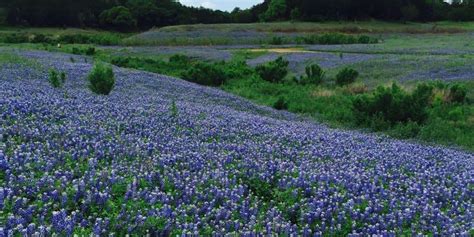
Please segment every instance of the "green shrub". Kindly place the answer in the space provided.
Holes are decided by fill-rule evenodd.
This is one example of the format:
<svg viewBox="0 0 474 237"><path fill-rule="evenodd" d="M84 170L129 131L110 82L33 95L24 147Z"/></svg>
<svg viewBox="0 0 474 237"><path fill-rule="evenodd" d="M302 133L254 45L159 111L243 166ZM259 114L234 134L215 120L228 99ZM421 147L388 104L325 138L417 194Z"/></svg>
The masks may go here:
<svg viewBox="0 0 474 237"><path fill-rule="evenodd" d="M72 50L72 54L81 55L86 55L90 56L95 55L96 51L95 47L81 48L73 47Z"/></svg>
<svg viewBox="0 0 474 237"><path fill-rule="evenodd" d="M169 58L169 62L175 64L182 65L186 65L190 63L191 61L191 60L188 56L179 54L175 54Z"/></svg>
<svg viewBox="0 0 474 237"><path fill-rule="evenodd" d="M270 41L270 44L273 45L282 45L284 40L283 41L283 37L279 36L273 36Z"/></svg>
<svg viewBox="0 0 474 237"><path fill-rule="evenodd" d="M116 45L120 43L121 39L121 38L118 34L106 33L103 33L95 35L81 34L68 34L62 35L58 37L57 42L64 44L88 44L109 45Z"/></svg>
<svg viewBox="0 0 474 237"><path fill-rule="evenodd" d="M463 119L464 113L461 107L456 107L449 111L448 116L449 120L454 121L459 121Z"/></svg>
<svg viewBox="0 0 474 237"><path fill-rule="evenodd" d="M378 43L378 40L376 38L372 38L369 36L365 35L361 35L361 37L360 35L357 41L359 41L356 43L363 44L373 44Z"/></svg>
<svg viewBox="0 0 474 237"><path fill-rule="evenodd" d="M96 52L95 48L93 47L88 47L85 52L85 54L91 56L95 54Z"/></svg>
<svg viewBox="0 0 474 237"><path fill-rule="evenodd" d="M283 97L279 97L277 101L273 104L273 108L279 110L286 110L288 109L288 105L284 98Z"/></svg>
<svg viewBox="0 0 474 237"><path fill-rule="evenodd" d="M306 75L301 77L300 82L300 83L304 85L308 84L319 85L322 83L324 77L324 73L323 69L320 66L316 64L314 64L306 66L305 71Z"/></svg>
<svg viewBox="0 0 474 237"><path fill-rule="evenodd" d="M135 29L137 25L137 21L133 17L129 9L123 6L117 6L110 9L104 11L99 15L100 23L105 27L113 29L119 31L130 31Z"/></svg>
<svg viewBox="0 0 474 237"><path fill-rule="evenodd" d="M187 70L182 74L182 78L188 81L196 83L201 85L212 86L221 86L226 80L226 72L216 64L213 64L200 62L195 64Z"/></svg>
<svg viewBox="0 0 474 237"><path fill-rule="evenodd" d="M8 34L5 36L3 41L6 43L10 43L14 44L19 43L27 43L29 42L29 38L28 35L24 34L18 34L14 33L12 34Z"/></svg>
<svg viewBox="0 0 474 237"><path fill-rule="evenodd" d="M467 88L463 85L457 84L455 84L451 86L449 90L449 99L451 102L460 103L464 103L466 99L467 93Z"/></svg>
<svg viewBox="0 0 474 237"><path fill-rule="evenodd" d="M52 68L49 72L49 76L48 80L52 87L57 88L61 87L62 85L62 80L61 80L57 71L53 69Z"/></svg>
<svg viewBox="0 0 474 237"><path fill-rule="evenodd" d="M120 67L129 67L130 61L131 60L130 57L116 57L112 59L111 62L113 64Z"/></svg>
<svg viewBox="0 0 474 237"><path fill-rule="evenodd" d="M32 39L29 41L32 43L51 43L54 41L45 35L43 34L37 34L35 35L34 35Z"/></svg>
<svg viewBox="0 0 474 237"><path fill-rule="evenodd" d="M256 71L262 79L263 79L270 82L277 83L282 81L288 73L288 69L287 68L289 64L289 62L281 57L280 57L274 61L269 62L265 64L260 65L256 67Z"/></svg>
<svg viewBox="0 0 474 237"><path fill-rule="evenodd" d="M112 67L101 63L97 63L93 68L89 75L88 74L89 87L91 91L97 94L108 95L112 90L115 84L115 79Z"/></svg>
<svg viewBox="0 0 474 237"><path fill-rule="evenodd" d="M403 123L414 122L418 124L423 124L429 116L427 110L433 94L433 87L426 84L421 84L410 94L401 89L399 86L394 83L391 88L378 87L373 95L364 95L356 97L353 101L353 108L354 116L358 125L373 126L374 121L386 122L386 127L385 129L399 123ZM383 130L383 128L377 128L377 130Z"/></svg>
<svg viewBox="0 0 474 237"><path fill-rule="evenodd" d="M67 34L65 35L60 35L57 40L58 40L59 43L66 44L87 44L92 43L91 37L89 35L81 34Z"/></svg>
<svg viewBox="0 0 474 237"><path fill-rule="evenodd" d="M336 76L336 85L341 86L350 84L355 82L355 81L359 75L358 71L355 70L350 68L343 68Z"/></svg>
<svg viewBox="0 0 474 237"><path fill-rule="evenodd" d="M327 33L320 35L308 35L296 38L297 43L312 44L334 45L337 44L371 44L378 43L377 39L366 35L362 35L358 37L350 35L338 33Z"/></svg>

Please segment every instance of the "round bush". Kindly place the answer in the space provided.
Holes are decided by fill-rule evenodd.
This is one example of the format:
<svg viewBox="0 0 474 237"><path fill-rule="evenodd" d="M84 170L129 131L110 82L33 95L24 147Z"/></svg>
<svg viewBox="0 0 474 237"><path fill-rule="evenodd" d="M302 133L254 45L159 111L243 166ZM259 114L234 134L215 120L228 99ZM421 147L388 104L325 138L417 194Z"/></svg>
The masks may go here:
<svg viewBox="0 0 474 237"><path fill-rule="evenodd" d="M467 94L467 90L465 86L459 84L455 84L450 88L449 97L451 102L460 103L464 103L466 99Z"/></svg>
<svg viewBox="0 0 474 237"><path fill-rule="evenodd" d="M97 94L108 95L112 90L115 84L115 80L113 71L111 66L108 66L104 64L100 63L95 65L89 75L88 74L89 87L91 91Z"/></svg>
<svg viewBox="0 0 474 237"><path fill-rule="evenodd" d="M336 85L342 86L350 84L355 82L355 81L359 75L358 71L355 70L350 68L345 68L339 72L336 77Z"/></svg>
<svg viewBox="0 0 474 237"><path fill-rule="evenodd" d="M322 83L323 81L324 76L324 72L322 68L318 65L317 64L314 64L307 66L305 69L306 76L303 76L300 81L300 83L305 85L308 84L318 85Z"/></svg>
<svg viewBox="0 0 474 237"><path fill-rule="evenodd" d="M255 69L261 78L267 81L275 83L281 82L285 77L288 73L288 69L289 62L281 57L280 57L275 60L276 61L271 61L265 64L257 66Z"/></svg>

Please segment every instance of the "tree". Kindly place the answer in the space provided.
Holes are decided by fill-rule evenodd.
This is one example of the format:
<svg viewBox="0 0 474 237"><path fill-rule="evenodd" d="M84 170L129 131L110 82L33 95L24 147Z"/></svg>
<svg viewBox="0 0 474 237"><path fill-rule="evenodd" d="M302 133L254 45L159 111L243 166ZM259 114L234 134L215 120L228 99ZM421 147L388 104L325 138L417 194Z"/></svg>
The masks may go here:
<svg viewBox="0 0 474 237"><path fill-rule="evenodd" d="M271 0L267 9L264 13L260 15L260 19L263 21L284 20L287 9L286 0Z"/></svg>
<svg viewBox="0 0 474 237"><path fill-rule="evenodd" d="M411 4L408 5L401 8L402 17L404 21L412 21L417 19L419 15L419 11L415 5Z"/></svg>
<svg viewBox="0 0 474 237"><path fill-rule="evenodd" d="M101 25L107 28L109 28L120 31L130 31L136 28L136 20L133 18L131 13L129 9L125 7L121 6L118 6L102 12L99 17Z"/></svg>

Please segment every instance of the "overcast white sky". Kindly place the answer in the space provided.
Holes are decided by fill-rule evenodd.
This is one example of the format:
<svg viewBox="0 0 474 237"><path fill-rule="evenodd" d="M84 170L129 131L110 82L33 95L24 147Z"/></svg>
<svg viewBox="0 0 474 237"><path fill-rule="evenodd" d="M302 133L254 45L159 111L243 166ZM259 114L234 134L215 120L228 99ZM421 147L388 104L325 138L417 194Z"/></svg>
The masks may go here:
<svg viewBox="0 0 474 237"><path fill-rule="evenodd" d="M236 7L243 9L249 8L256 4L263 2L263 0L179 0L182 4L190 6L200 7L200 6L213 9L217 9L227 11L231 11Z"/></svg>

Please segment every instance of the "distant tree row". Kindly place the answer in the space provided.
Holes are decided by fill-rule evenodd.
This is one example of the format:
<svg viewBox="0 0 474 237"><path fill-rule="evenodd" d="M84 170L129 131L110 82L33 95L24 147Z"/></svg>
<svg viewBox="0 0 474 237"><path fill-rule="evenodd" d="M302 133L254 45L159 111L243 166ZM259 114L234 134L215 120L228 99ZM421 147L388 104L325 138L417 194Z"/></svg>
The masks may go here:
<svg viewBox="0 0 474 237"><path fill-rule="evenodd" d="M6 19L7 23L13 25L38 26L63 26L90 27L101 28L124 31L130 31L148 29L155 26L159 27L163 26L181 24L208 23L224 23L231 22L230 13L202 8L197 8L184 6L175 0L0 0L0 8L6 8Z"/></svg>
<svg viewBox="0 0 474 237"><path fill-rule="evenodd" d="M289 20L319 21L328 20L352 20L375 19L395 21L424 21L443 20L470 21L474 20L474 0L455 0L450 4L442 0L265 0L266 9L259 14L259 20L264 21Z"/></svg>
<svg viewBox="0 0 474 237"><path fill-rule="evenodd" d="M153 27L181 24L208 23L246 23L264 21L298 20L305 21L344 20L354 20L375 19L397 21L419 21L448 20L465 21L474 20L474 0L454 0L451 5L441 0L267 0L249 9L244 10L237 8L230 12L217 11L203 8L186 7L175 0L0 0L0 19L4 15L7 23L13 25L38 26L62 26L91 27L125 31L143 30Z"/></svg>

